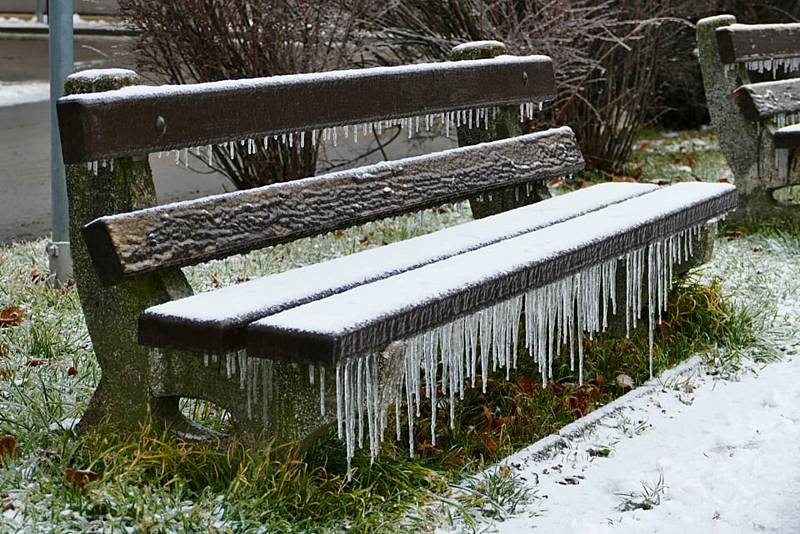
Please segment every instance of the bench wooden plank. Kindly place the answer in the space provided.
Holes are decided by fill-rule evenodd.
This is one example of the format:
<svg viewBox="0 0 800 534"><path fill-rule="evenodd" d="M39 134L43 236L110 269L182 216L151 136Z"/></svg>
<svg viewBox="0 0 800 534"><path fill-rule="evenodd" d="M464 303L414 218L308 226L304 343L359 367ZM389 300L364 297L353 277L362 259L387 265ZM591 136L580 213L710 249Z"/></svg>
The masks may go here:
<svg viewBox="0 0 800 534"><path fill-rule="evenodd" d="M139 318L139 343L147 346L216 353L223 353L244 348L244 328L247 324L277 312L444 259L532 231L654 191L657 187L649 184L609 183L585 189L496 215L381 247L170 302L147 309Z"/></svg>
<svg viewBox="0 0 800 534"><path fill-rule="evenodd" d="M734 92L734 98L742 113L748 120L759 121L783 114L791 114L800 112L800 78L796 79L756 83L743 85Z"/></svg>
<svg viewBox="0 0 800 534"><path fill-rule="evenodd" d="M800 124L795 124L776 130L773 135L774 144L776 149L789 149L800 148Z"/></svg>
<svg viewBox="0 0 800 534"><path fill-rule="evenodd" d="M796 23L789 24L734 24L719 28L715 31L722 63L729 64L764 60L800 57L800 24Z"/></svg>
<svg viewBox="0 0 800 534"><path fill-rule="evenodd" d="M332 366L345 358L377 351L393 341L406 338L525 292L558 280L588 267L616 257L728 212L737 206L737 192L732 185L694 182L671 186L574 219L410 271L276 314L251 324L247 329L247 355Z"/></svg>
<svg viewBox="0 0 800 534"><path fill-rule="evenodd" d="M493 59L423 64L226 81L178 86L139 86L101 93L68 96L59 100L58 109L64 163L75 164L188 147L202 146L235 140L396 118L499 105L546 101L555 97L555 85L552 61L546 56L503 56Z"/></svg>
<svg viewBox="0 0 800 534"><path fill-rule="evenodd" d="M326 175L100 218L85 227L84 236L96 270L104 283L115 283L124 278L171 267L180 267L351 226L373 220L442 204L513 185L545 180L578 172L585 166L576 140L570 128L558 128L524 136L354 169Z"/></svg>

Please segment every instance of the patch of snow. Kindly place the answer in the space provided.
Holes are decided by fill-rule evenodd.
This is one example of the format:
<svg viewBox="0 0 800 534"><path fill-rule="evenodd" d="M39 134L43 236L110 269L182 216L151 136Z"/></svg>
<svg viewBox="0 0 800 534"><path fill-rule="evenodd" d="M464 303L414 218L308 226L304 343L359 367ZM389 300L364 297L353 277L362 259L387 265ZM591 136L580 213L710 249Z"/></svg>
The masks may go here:
<svg viewBox="0 0 800 534"><path fill-rule="evenodd" d="M0 107L6 107L49 100L50 96L48 82L38 82L8 83L0 81Z"/></svg>

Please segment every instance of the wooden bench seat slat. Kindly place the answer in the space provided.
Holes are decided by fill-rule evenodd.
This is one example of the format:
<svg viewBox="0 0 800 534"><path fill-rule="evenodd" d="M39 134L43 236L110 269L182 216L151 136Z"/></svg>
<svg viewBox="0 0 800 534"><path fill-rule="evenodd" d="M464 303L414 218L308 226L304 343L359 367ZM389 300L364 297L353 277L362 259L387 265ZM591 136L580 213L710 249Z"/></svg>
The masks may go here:
<svg viewBox="0 0 800 534"><path fill-rule="evenodd" d="M800 112L800 78L795 79L746 84L742 86L734 92L734 99L745 117L751 121L759 121L783 114L791 114Z"/></svg>
<svg viewBox="0 0 800 534"><path fill-rule="evenodd" d="M249 323L280 311L422 266L532 231L654 191L658 187L648 184L608 183L546 200L539 203L374 249L185 298L149 308L139 318L139 342L147 346L216 353L224 353L242 348L244 344L244 327Z"/></svg>
<svg viewBox="0 0 800 534"><path fill-rule="evenodd" d="M800 57L800 24L796 23L784 24L756 24L750 25L738 23L716 29L716 35L719 48L719 53L722 63L728 64L796 57Z"/></svg>
<svg viewBox="0 0 800 534"><path fill-rule="evenodd" d="M800 124L793 125L778 129L774 132L773 137L775 148L780 149L791 149L800 148Z"/></svg>
<svg viewBox="0 0 800 534"><path fill-rule="evenodd" d="M546 101L556 96L552 61L546 56L502 56L492 59L422 64L205 83L183 86L139 86L101 93L68 96L59 101L58 108L64 163L74 164L265 136L388 119L499 105Z"/></svg>
<svg viewBox="0 0 800 534"><path fill-rule="evenodd" d="M113 284L125 278L170 267L180 267L351 226L369 221L438 205L513 185L546 180L575 173L583 168L584 162L573 132L568 128L557 128L528 135L294 181L100 218L84 227L84 236L96 270L104 283Z"/></svg>
<svg viewBox="0 0 800 534"><path fill-rule="evenodd" d="M537 287L551 283L588 267L616 257L728 212L737 206L737 193L732 185L694 182L675 185L530 233L463 254L276 314L251 324L247 329L247 353L252 356L334 366L341 359L380 350L391 342L409 337Z"/></svg>

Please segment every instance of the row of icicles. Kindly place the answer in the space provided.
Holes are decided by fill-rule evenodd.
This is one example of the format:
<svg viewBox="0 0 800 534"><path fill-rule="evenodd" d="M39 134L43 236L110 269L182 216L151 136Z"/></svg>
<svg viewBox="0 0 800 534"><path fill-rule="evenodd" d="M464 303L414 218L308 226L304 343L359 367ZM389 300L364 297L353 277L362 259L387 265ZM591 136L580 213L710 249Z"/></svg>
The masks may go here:
<svg viewBox="0 0 800 534"><path fill-rule="evenodd" d="M760 73L772 73L773 78L777 76L780 69L785 74L800 72L800 58L796 57L791 58L780 58L760 60L744 62L744 65L747 70ZM724 73L727 79L731 72L735 71L739 64L724 64Z"/></svg>
<svg viewBox="0 0 800 534"><path fill-rule="evenodd" d="M352 139L352 143L358 143L359 136L365 137L370 134L380 135L386 130L399 127L407 132L409 139L423 131L429 132L433 130L444 133L446 137L450 136L451 130L462 127L488 129L496 120L498 107L460 110L418 116L382 120L369 123L339 126L315 130L279 134L258 138L248 138L215 144L156 153L159 158L173 157L176 165L188 167L190 154L210 166L214 166L215 148L233 159L242 148L248 156L256 154L262 146L265 151L271 142L292 148L296 146L303 148L307 145L329 144L336 147L341 139ZM542 102L519 104L519 116L521 121L532 120L536 111L542 111ZM114 170L114 159L88 162L87 169L96 175L101 170Z"/></svg>
<svg viewBox="0 0 800 534"><path fill-rule="evenodd" d="M437 407L443 399L448 405L451 429L454 423L456 398L463 399L466 387L476 387L478 377L484 392L490 373L501 371L507 377L517 365L518 344L521 340L538 366L543 386L553 379L553 363L563 347L567 349L571 371L577 372L579 384L583 383L584 352L583 335L591 336L608 328L609 319L623 305L627 334L643 320L642 313L646 306L650 348L650 372L653 376L653 329L666 307L674 266L688 260L693 254L694 243L701 234L701 226L694 226L619 257L625 268L625 302L617 302L617 258L605 261L560 280L532 290L405 340L404 361L399 363L401 376L388 381L384 368L393 366L380 352L340 361L335 370L337 433L346 445L348 464L357 449L363 448L366 440L374 461L388 425L388 407L394 403L396 437L401 440L401 407L406 409L409 453L414 454L414 427L424 398ZM261 415L265 424L269 421L268 405L275 392L272 378L273 364L270 360L248 357L243 350L223 357L224 372L229 379L238 379L241 390L246 390L246 411L249 418ZM320 412L325 417L326 367L309 366L309 383L319 385ZM431 418L431 440L435 446L437 417ZM205 364L222 364L217 356L205 355ZM521 320L524 325L524 337L520 331ZM256 406L264 413L256 415Z"/></svg>

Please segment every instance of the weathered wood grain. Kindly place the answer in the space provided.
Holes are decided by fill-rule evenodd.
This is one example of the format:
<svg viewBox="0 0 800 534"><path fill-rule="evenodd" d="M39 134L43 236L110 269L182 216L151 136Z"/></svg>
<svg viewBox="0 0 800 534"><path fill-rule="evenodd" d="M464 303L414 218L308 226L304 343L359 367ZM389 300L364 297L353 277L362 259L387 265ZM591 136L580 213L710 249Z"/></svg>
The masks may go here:
<svg viewBox="0 0 800 534"><path fill-rule="evenodd" d="M583 168L584 162L572 129L559 128L524 136L310 178L97 219L85 227L84 236L97 271L103 280L110 284L138 274L215 259L411 211L434 206L505 187L572 174Z"/></svg>
<svg viewBox="0 0 800 534"><path fill-rule="evenodd" d="M606 183L573 192L517 209L383 246L214 290L150 307L139 316L138 344L154 347L222 354L244 349L245 340L244 329L248 324L273 314L405 272L550 226L654 191L658 187L650 184Z"/></svg>
<svg viewBox="0 0 800 534"><path fill-rule="evenodd" d="M455 110L550 100L556 95L552 61L547 56L503 57L493 59L412 65L217 82L182 86L140 87L100 94L73 96L59 100L58 110L65 163L75 164L174 149L201 146L248 138L260 138L270 135Z"/></svg>
<svg viewBox="0 0 800 534"><path fill-rule="evenodd" d="M774 144L776 149L791 149L800 148L800 125L793 125L788 127L780 128L774 132L773 137Z"/></svg>
<svg viewBox="0 0 800 534"><path fill-rule="evenodd" d="M716 29L716 35L719 46L720 60L726 64L794 57L800 57L800 24L761 24L755 25L734 24Z"/></svg>
<svg viewBox="0 0 800 534"><path fill-rule="evenodd" d="M735 188L727 187L718 196L700 201L680 211L653 217L639 226L611 235L599 242L586 243L551 257L533 259L523 266L518 259L498 258L498 262L506 261L511 266L500 275L487 279L476 276L470 284L459 289L440 292L440 288L432 288L428 298L414 306L382 312L372 320L334 331L313 331L294 326L273 326L270 317L253 323L246 330L248 356L332 366L343 359L380 350L391 342L407 338L477 311L537 287L541 287L604 261L611 259L728 212L737 206L737 194ZM288 312L311 317L316 315L312 307L324 301L319 301ZM641 198L652 197L657 211L657 192ZM399 281L399 276L377 283ZM353 299L343 299L351 305L356 305ZM581 218L589 219L595 214L588 214Z"/></svg>
<svg viewBox="0 0 800 534"><path fill-rule="evenodd" d="M749 84L743 85L734 92L734 98L742 113L748 120L759 121L783 114L791 114L800 112L800 78L795 79Z"/></svg>

